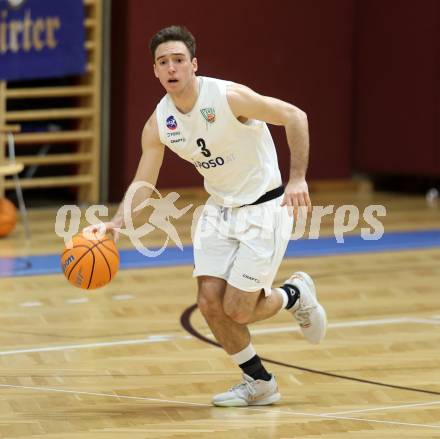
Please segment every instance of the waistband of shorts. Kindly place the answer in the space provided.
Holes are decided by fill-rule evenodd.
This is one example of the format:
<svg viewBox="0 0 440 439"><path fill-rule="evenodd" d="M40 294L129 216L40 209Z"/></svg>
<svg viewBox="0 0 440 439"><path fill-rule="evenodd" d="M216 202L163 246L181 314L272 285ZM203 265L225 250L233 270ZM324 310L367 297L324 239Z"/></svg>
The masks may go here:
<svg viewBox="0 0 440 439"><path fill-rule="evenodd" d="M267 192L260 197L254 202L249 204L246 204L239 207L242 207L256 205L270 201L279 197L284 194L284 189L285 189L283 185L280 186Z"/></svg>

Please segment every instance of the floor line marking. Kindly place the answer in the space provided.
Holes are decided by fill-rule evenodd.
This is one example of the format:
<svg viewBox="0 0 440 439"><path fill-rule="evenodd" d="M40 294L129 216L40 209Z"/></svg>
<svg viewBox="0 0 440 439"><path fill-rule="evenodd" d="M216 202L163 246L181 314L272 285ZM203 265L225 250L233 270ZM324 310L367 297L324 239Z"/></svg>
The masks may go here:
<svg viewBox="0 0 440 439"><path fill-rule="evenodd" d="M32 353L62 351L67 350L86 349L107 347L129 345L136 345L153 343L174 341L184 339L193 339L192 335L180 335L158 334L139 339L117 340L113 341L66 345L46 346L32 348L28 348L5 351L0 351L0 357L5 356ZM430 324L439 325L440 321L429 318L405 317L400 318L363 320L334 323L328 324L328 329L375 326L376 325L399 323L407 323ZM280 333L287 332L298 332L301 330L297 327L291 326L286 327L264 328L251 330L251 335ZM207 337L214 337L210 332Z"/></svg>
<svg viewBox="0 0 440 439"><path fill-rule="evenodd" d="M29 302L24 302L20 303L20 306L25 307L35 307L42 306L43 304L42 302L38 301L27 301Z"/></svg>
<svg viewBox="0 0 440 439"><path fill-rule="evenodd" d="M154 335L141 339L121 340L105 342L101 342L78 344L66 345L48 346L36 348L32 348L4 351L0 351L0 356L4 356L22 354L31 353L48 352L69 350L108 347L127 345L131 345L153 343L168 341L174 341L180 339L192 339L193 337L189 335L181 336L175 336L163 334L157 334L159 335Z"/></svg>
<svg viewBox="0 0 440 439"><path fill-rule="evenodd" d="M77 298L71 298L66 300L66 303L71 304L78 304L85 303L89 302L89 298L85 297L81 297Z"/></svg>
<svg viewBox="0 0 440 439"><path fill-rule="evenodd" d="M363 413L377 411L382 411L398 409L407 408L427 406L440 404L440 401L432 401L430 402L418 403L404 404L392 406L386 406L374 408L364 409L345 411L336 412L320 413L323 415L336 415L356 413Z"/></svg>
<svg viewBox="0 0 440 439"><path fill-rule="evenodd" d="M134 298L134 295L128 293L126 294L116 294L111 297L113 299L111 300L119 301L130 300Z"/></svg>
<svg viewBox="0 0 440 439"><path fill-rule="evenodd" d="M121 395L113 393L107 393L91 392L66 389L61 389L46 387L24 386L18 385L0 384L0 387L6 388L17 389L64 393L80 395L97 396L114 398L119 399L123 399L140 400L154 402L177 404L202 407L213 407L211 404L165 399L136 396ZM257 411L269 414L273 413L277 413L296 416L300 416L325 419L358 421L370 423L376 423L394 425L440 429L440 424L425 424L409 423L401 421L382 420L359 418L343 416L320 414L296 412L288 410L266 409L251 407L242 407L241 410ZM222 407L220 410L224 410Z"/></svg>
<svg viewBox="0 0 440 439"><path fill-rule="evenodd" d="M332 329L356 327L363 327L381 325L400 323L410 323L429 324L436 325L440 324L440 321L429 318L403 317L399 318L378 319L368 320L363 320L333 323L328 323L327 329ZM288 332L301 332L299 327L288 326L286 327L266 328L258 329L254 329L250 331L252 335L277 333Z"/></svg>

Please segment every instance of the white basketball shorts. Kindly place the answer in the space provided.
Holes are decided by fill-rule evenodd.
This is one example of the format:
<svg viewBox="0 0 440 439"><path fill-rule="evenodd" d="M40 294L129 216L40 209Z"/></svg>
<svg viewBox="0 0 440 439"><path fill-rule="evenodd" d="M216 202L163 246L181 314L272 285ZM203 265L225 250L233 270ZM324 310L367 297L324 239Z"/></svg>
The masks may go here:
<svg viewBox="0 0 440 439"><path fill-rule="evenodd" d="M193 276L211 276L221 278L234 287L247 292L254 292L263 289L267 297L270 293L273 281L283 257L292 233L293 223L293 218L289 216L287 208L280 206L283 196L257 205L232 208L228 208L217 205L210 197L206 203L193 233L194 255L195 265Z"/></svg>

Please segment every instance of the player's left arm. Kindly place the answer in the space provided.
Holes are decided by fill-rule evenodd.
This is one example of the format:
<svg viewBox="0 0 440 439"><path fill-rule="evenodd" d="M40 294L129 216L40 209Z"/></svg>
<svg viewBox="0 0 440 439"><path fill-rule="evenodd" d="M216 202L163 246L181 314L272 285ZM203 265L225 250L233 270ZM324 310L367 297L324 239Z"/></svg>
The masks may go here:
<svg viewBox="0 0 440 439"><path fill-rule="evenodd" d="M284 126L289 147L291 153L289 181L286 187L282 205L292 206L296 217L297 207L302 206L311 207L308 186L305 178L308 165L309 151L309 138L307 114L293 105L275 98L260 95L249 88L238 84L231 84L227 90L227 97L231 110L239 120L252 119L261 120L270 124Z"/></svg>

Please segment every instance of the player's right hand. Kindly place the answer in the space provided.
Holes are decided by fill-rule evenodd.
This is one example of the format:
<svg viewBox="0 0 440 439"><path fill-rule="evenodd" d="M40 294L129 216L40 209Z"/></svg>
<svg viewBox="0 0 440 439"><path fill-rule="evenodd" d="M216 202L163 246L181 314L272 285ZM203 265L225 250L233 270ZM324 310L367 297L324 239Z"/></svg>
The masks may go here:
<svg viewBox="0 0 440 439"><path fill-rule="evenodd" d="M106 233L111 233L115 242L117 242L119 238L120 225L114 222L100 222L102 223L95 224L85 227L82 231L83 234L91 239L98 239L103 237Z"/></svg>

